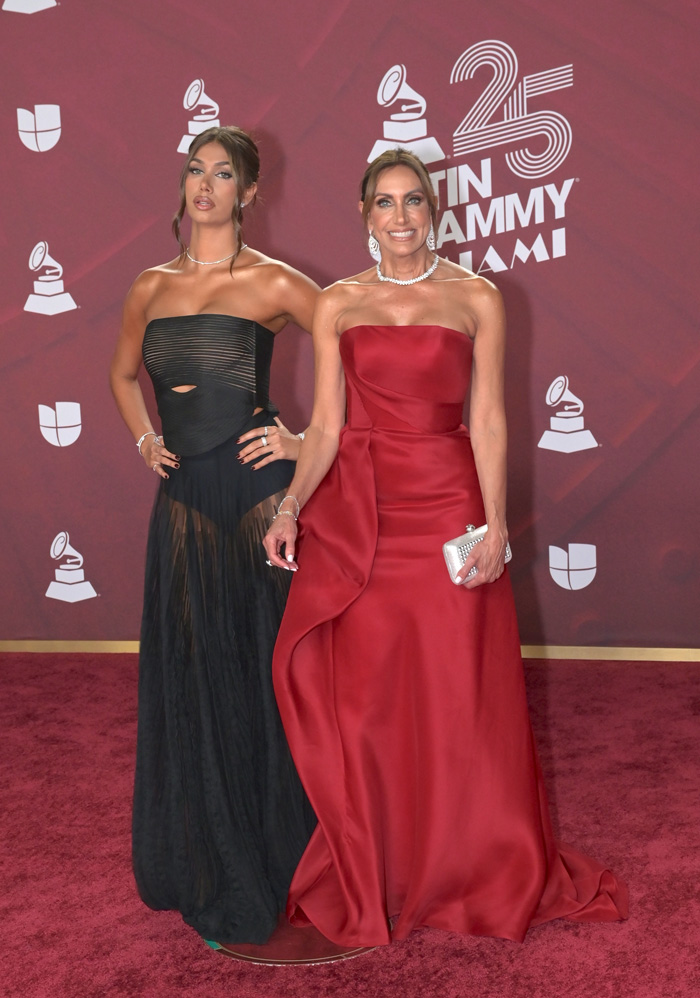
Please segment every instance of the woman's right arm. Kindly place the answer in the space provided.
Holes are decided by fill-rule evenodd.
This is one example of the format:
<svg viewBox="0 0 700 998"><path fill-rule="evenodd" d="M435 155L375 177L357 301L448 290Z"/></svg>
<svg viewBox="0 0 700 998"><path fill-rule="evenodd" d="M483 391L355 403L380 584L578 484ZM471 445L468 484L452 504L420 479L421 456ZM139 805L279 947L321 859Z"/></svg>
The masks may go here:
<svg viewBox="0 0 700 998"><path fill-rule="evenodd" d="M156 441L155 432L151 423L137 378L142 361L142 346L146 323L146 305L150 299L154 279L150 272L145 272L135 281L126 298L123 310L122 324L115 351L110 367L110 385L119 411L136 442L144 435L148 433L141 445L141 454L149 468L153 467L161 477L168 477L161 465L167 464L177 468L176 456Z"/></svg>
<svg viewBox="0 0 700 998"><path fill-rule="evenodd" d="M327 473L337 453L339 435L345 420L345 381L339 349L339 337L336 330L336 321L339 311L337 290L334 286L320 295L314 312L313 329L315 384L312 416L301 446L295 474L287 493L298 501L301 510ZM299 568L294 559L297 528L294 516L282 514L274 520L264 540L264 545L269 559L273 565L295 571ZM289 499L280 506L292 513L297 513L294 502ZM285 546L285 558L281 558L281 548Z"/></svg>

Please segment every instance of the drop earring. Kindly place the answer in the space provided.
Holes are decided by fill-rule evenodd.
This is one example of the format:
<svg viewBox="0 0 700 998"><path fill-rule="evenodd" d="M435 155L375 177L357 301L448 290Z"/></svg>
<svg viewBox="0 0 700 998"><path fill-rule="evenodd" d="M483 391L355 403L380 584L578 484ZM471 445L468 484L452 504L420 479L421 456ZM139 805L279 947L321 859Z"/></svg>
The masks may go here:
<svg viewBox="0 0 700 998"><path fill-rule="evenodd" d="M372 231L369 232L368 249L371 256L377 263L380 263L382 258L380 246Z"/></svg>
<svg viewBox="0 0 700 998"><path fill-rule="evenodd" d="M433 223L431 221L431 226L426 242L427 248L432 252L434 252L436 247L435 235Z"/></svg>

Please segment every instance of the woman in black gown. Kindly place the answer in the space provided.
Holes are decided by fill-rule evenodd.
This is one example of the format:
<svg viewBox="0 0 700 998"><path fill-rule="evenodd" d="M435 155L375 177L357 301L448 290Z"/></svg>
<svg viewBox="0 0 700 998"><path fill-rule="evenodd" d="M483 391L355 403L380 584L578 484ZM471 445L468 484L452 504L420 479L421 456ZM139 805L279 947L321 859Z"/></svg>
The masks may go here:
<svg viewBox="0 0 700 998"><path fill-rule="evenodd" d="M146 464L160 479L149 531L140 656L138 737L133 822L133 864L140 896L153 909L176 909L205 939L231 943L264 943L275 928L295 866L316 822L291 760L273 696L270 673L273 646L286 599L290 575L270 572L260 543L292 477L300 440L284 428L267 393L274 336L291 320L309 331L318 287L290 267L244 245L241 230L244 208L255 199L259 167L258 151L250 136L236 127L210 129L193 140L180 182L181 204L173 226L182 251L176 259L140 274L128 294L110 378L116 402ZM162 438L151 425L137 379L142 359L153 381L162 427ZM179 232L185 212L191 220L191 239L186 247Z"/></svg>

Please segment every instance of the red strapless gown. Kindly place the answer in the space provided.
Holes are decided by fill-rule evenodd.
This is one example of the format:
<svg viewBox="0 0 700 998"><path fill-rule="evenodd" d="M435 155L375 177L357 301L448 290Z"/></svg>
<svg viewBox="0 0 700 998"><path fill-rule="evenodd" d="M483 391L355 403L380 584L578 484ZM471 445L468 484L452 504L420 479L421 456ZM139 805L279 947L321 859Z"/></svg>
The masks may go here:
<svg viewBox="0 0 700 998"><path fill-rule="evenodd" d="M340 344L348 394L348 418L334 465L303 512L298 565L277 643L273 668L276 696L295 763L319 822L294 876L286 909L293 924L313 924L332 941L368 947L403 938L417 925L521 940L530 926L555 918L601 921L627 917L626 887L601 865L554 840L528 714L514 605L508 576L472 591L451 584L440 549L444 541L462 532L466 523L483 524L484 511L468 434L460 420L471 367L471 343L464 334L442 326L358 326L344 332Z"/></svg>

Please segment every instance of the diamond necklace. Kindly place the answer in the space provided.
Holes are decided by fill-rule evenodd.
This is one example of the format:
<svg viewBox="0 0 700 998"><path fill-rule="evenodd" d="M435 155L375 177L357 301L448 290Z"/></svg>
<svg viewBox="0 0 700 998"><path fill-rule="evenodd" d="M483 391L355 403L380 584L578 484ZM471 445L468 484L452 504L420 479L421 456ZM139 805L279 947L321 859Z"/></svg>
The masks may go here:
<svg viewBox="0 0 700 998"><path fill-rule="evenodd" d="M207 266L220 264L229 260L239 252L248 247L244 242L240 247L240 251L235 251L231 254L217 261L202 261L194 258L190 255L189 248L186 249L186 256L193 263Z"/></svg>
<svg viewBox="0 0 700 998"><path fill-rule="evenodd" d="M430 267L422 274L412 279L405 280L401 280L383 275L380 268L379 261L376 266L377 275L380 281L385 282L389 282L402 286L411 285L426 279L436 270L439 262L439 258L436 254Z"/></svg>

